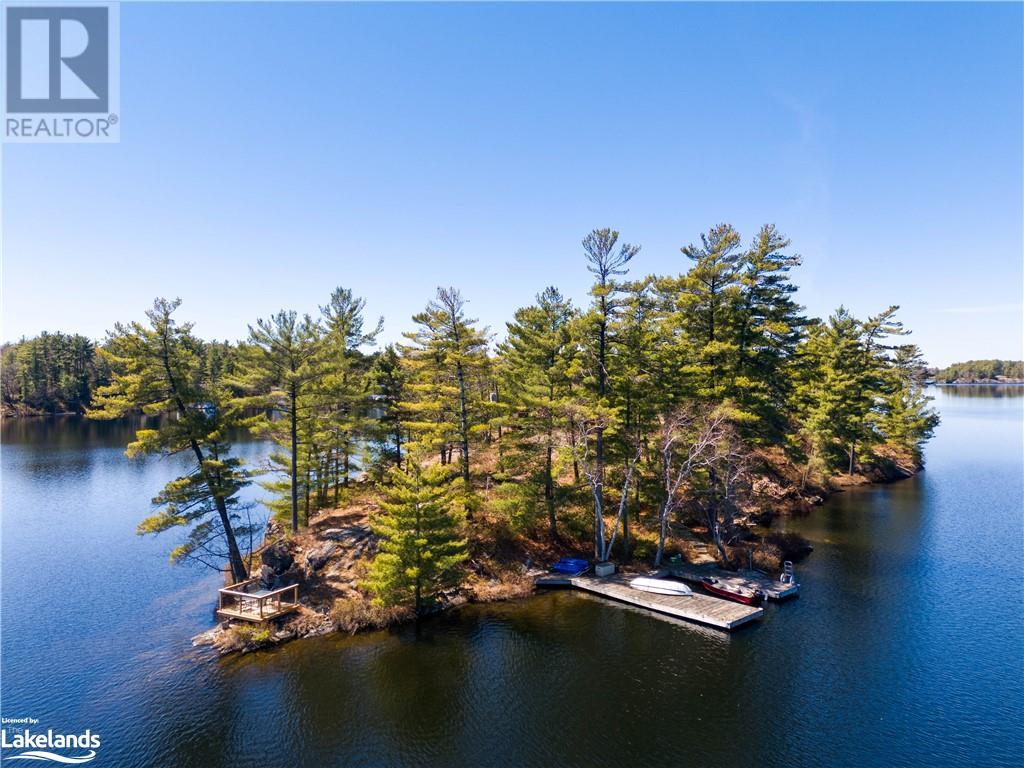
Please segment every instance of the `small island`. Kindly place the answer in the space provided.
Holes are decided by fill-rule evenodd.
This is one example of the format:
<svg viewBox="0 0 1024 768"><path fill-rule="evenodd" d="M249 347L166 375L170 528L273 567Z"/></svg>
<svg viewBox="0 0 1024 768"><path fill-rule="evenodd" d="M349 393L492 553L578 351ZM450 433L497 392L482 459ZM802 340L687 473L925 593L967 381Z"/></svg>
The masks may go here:
<svg viewBox="0 0 1024 768"><path fill-rule="evenodd" d="M936 384L947 385L989 385L1024 384L1024 361L990 359L988 360L972 360L953 364L944 368L931 371L930 377Z"/></svg>
<svg viewBox="0 0 1024 768"><path fill-rule="evenodd" d="M923 388L930 373L892 306L860 319L841 306L825 320L805 316L790 275L802 262L776 227L766 224L745 244L733 226L717 225L680 250L680 271L673 275L633 275L641 250L611 229L595 229L583 239L581 266L590 276L589 300L579 307L555 287L544 288L496 334L471 318L467 299L454 287L440 287L396 343L378 348L384 321L366 317L366 300L338 287L313 314L286 309L253 321L239 343L202 340L179 315L180 300L157 299L143 320L117 324L100 344L74 335L50 334L4 347L3 397L8 413L84 411L92 420L145 415L126 456L187 456L192 470L155 491L152 514L139 523L138 534L177 537L170 560L224 571L230 608L221 595L220 625L196 639L226 652L251 650L302 636L386 626L464 604L529 595L536 576L562 556L576 556L642 573L675 561L778 573L785 562L808 554L808 542L770 527L775 516L805 512L838 489L910 476L922 467L922 447L939 421ZM267 466L248 466L232 451L232 440L244 431L275 445ZM269 518L239 493L252 482L263 486ZM272 620L265 620L262 598L270 595Z"/></svg>

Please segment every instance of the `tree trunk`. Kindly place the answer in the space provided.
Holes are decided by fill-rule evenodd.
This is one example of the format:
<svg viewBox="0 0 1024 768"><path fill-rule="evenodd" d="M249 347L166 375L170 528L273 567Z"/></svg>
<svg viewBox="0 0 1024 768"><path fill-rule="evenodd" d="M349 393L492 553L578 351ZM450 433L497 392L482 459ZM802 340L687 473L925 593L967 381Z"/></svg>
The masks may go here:
<svg viewBox="0 0 1024 768"><path fill-rule="evenodd" d="M421 557L419 548L417 545L415 558L416 568L415 595L415 614L418 618L421 613ZM417 540L420 538L421 518L419 505L417 503L416 508L415 528Z"/></svg>
<svg viewBox="0 0 1024 768"><path fill-rule="evenodd" d="M855 441L851 441L849 451L849 467L848 474L852 475L854 471L855 457Z"/></svg>
<svg viewBox="0 0 1024 768"><path fill-rule="evenodd" d="M469 456L468 433L468 419L466 397L466 392L463 367L461 361L456 364L457 377L459 389L460 413L461 464L461 470L463 479L467 484L469 481Z"/></svg>
<svg viewBox="0 0 1024 768"><path fill-rule="evenodd" d="M228 550L229 562L233 578L236 583L245 580L248 575L246 567L241 557L228 512L223 494L219 492L220 484L210 481L205 464L202 450L194 437L190 437L189 441L194 454L197 460L199 472L203 475L214 499L215 504L224 533ZM184 403L180 397L170 364L170 354L166 339L164 338L162 360L170 388L180 413L186 411Z"/></svg>
<svg viewBox="0 0 1024 768"><path fill-rule="evenodd" d="M599 426L596 430L596 451L595 472L596 488L595 492L596 502L595 516L596 520L595 539L595 545L601 557L603 553L604 545L603 514L605 462L604 437L604 428ZM601 296L601 304L602 318L599 328L598 381L598 392L600 404L603 405L606 392L606 339L607 311L605 297Z"/></svg>
<svg viewBox="0 0 1024 768"><path fill-rule="evenodd" d="M343 484L346 489L349 485L351 467L350 444L346 435L344 452L343 471Z"/></svg>
<svg viewBox="0 0 1024 768"><path fill-rule="evenodd" d="M622 551L622 556L623 562L629 562L630 558L629 520L628 510L625 510L623 516L623 528ZM623 499L623 503L626 504L626 499Z"/></svg>
<svg viewBox="0 0 1024 768"><path fill-rule="evenodd" d="M340 502L340 461L338 448L335 446L334 453L334 505L336 509Z"/></svg>
<svg viewBox="0 0 1024 768"><path fill-rule="evenodd" d="M292 532L297 533L299 525L298 504L297 453L298 446L297 431L297 389L293 383L290 389L290 427L291 449L290 465L291 469L291 524Z"/></svg>
<svg viewBox="0 0 1024 768"><path fill-rule="evenodd" d="M229 561L234 583L243 581L247 578L248 574L237 544L227 511L225 501L222 496L218 495L214 498L220 520L225 533L229 554Z"/></svg>
<svg viewBox="0 0 1024 768"><path fill-rule="evenodd" d="M199 470L206 480L207 487L210 488L224 533L228 549L229 563L234 583L244 581L248 575L247 569L241 556L230 520L226 505L226 501L222 494L215 490L220 488L219 482L210 479L206 470L202 451L196 440L190 438L190 444L199 465Z"/></svg>
<svg viewBox="0 0 1024 768"><path fill-rule="evenodd" d="M400 471L402 467L401 442L401 429L400 425L396 425L395 436L396 464L397 467Z"/></svg>
<svg viewBox="0 0 1024 768"><path fill-rule="evenodd" d="M310 471L308 468L305 473L304 492L304 516L306 525L308 526L310 518L310 488L311 484Z"/></svg>
<svg viewBox="0 0 1024 768"><path fill-rule="evenodd" d="M659 512L659 537L654 564L656 567L661 565L667 536L668 523L668 519L670 512L669 501L667 498Z"/></svg>
<svg viewBox="0 0 1024 768"><path fill-rule="evenodd" d="M575 419L571 416L569 420L570 434L570 444L573 456L573 466L574 482L577 487L580 483L580 474L579 463L576 457Z"/></svg>
<svg viewBox="0 0 1024 768"><path fill-rule="evenodd" d="M712 535L712 539L722 559L723 564L727 568L731 568L731 562L727 554L721 539L721 534L720 525L718 519L717 504L712 502L709 508L707 519L709 531Z"/></svg>
<svg viewBox="0 0 1024 768"><path fill-rule="evenodd" d="M554 541L558 541L553 490L552 461L552 435L549 428L548 437L548 442L546 450L545 477L545 488L544 490L548 516L550 537Z"/></svg>

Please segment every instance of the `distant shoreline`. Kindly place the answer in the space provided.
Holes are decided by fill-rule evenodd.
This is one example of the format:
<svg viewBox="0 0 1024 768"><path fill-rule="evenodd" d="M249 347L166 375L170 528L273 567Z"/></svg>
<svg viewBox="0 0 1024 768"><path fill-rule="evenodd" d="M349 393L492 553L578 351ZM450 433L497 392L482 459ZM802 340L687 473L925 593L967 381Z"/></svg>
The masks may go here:
<svg viewBox="0 0 1024 768"><path fill-rule="evenodd" d="M4 404L0 411L0 418L6 419L10 418L17 419L30 418L35 419L40 418L53 418L84 417L85 413L76 411L43 411ZM999 379L997 380L945 381L937 381L929 380L925 382L925 386L948 387L990 387L1013 386L1024 386L1024 379Z"/></svg>

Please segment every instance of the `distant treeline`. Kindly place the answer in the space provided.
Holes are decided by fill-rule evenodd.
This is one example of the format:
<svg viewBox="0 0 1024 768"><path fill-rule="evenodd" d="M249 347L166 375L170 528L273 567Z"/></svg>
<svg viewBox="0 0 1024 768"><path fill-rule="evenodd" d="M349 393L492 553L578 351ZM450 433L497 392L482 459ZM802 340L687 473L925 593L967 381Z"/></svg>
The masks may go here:
<svg viewBox="0 0 1024 768"><path fill-rule="evenodd" d="M1024 361L1015 361L992 359L986 360L973 360L956 363L936 371L934 377L936 381L961 381L965 382L1003 379L1024 380Z"/></svg>
<svg viewBox="0 0 1024 768"><path fill-rule="evenodd" d="M98 354L94 342L79 334L43 333L36 337L2 345L0 369L0 386L4 411L8 413L30 414L79 413L90 403L94 388L109 382L109 368Z"/></svg>

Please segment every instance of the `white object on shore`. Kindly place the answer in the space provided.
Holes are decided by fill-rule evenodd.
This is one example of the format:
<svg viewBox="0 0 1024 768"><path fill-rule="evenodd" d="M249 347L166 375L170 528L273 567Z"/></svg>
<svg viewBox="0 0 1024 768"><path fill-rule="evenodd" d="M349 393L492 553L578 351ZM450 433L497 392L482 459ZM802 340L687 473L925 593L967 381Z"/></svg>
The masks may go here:
<svg viewBox="0 0 1024 768"><path fill-rule="evenodd" d="M608 562L602 562L595 565L595 573L598 577L602 577L612 575L615 571L615 567L614 563Z"/></svg>
<svg viewBox="0 0 1024 768"><path fill-rule="evenodd" d="M631 588L653 593L658 594L681 596L693 595L692 589L687 585L677 581L673 581L662 579L640 577L632 580L629 584Z"/></svg>

